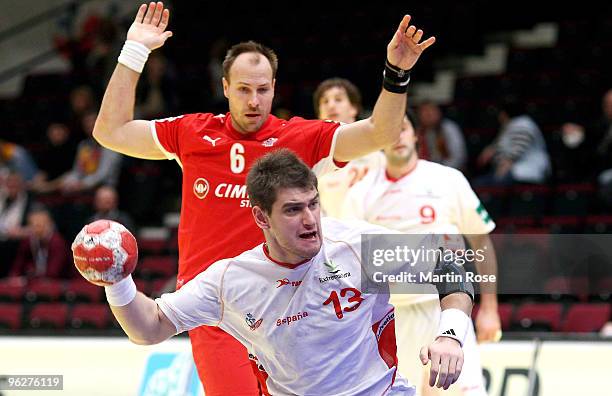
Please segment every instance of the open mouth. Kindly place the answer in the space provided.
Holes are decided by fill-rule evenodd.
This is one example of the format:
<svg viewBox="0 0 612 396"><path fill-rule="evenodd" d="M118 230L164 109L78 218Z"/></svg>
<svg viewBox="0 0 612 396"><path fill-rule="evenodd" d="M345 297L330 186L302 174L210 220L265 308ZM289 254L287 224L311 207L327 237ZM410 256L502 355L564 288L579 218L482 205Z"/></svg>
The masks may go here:
<svg viewBox="0 0 612 396"><path fill-rule="evenodd" d="M260 116L260 114L253 113L244 114L249 118L252 119L256 118Z"/></svg>
<svg viewBox="0 0 612 396"><path fill-rule="evenodd" d="M317 236L317 232L315 231L311 231L313 232L308 232L299 234L299 236L301 239L308 240L316 240Z"/></svg>

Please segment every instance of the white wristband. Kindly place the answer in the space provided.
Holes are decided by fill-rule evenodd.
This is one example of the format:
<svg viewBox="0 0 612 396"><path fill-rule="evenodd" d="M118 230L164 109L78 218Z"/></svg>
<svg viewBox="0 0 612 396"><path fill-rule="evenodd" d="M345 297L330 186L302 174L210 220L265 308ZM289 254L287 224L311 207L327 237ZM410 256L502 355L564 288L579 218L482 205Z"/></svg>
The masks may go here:
<svg viewBox="0 0 612 396"><path fill-rule="evenodd" d="M439 328L437 333L437 337L443 336L455 339L463 346L464 341L467 331L470 319L463 311L453 308L442 311L440 318Z"/></svg>
<svg viewBox="0 0 612 396"><path fill-rule="evenodd" d="M124 45L118 58L118 62L131 69L141 74L147 60L151 50L143 44L132 40L126 40Z"/></svg>
<svg viewBox="0 0 612 396"><path fill-rule="evenodd" d="M131 275L128 275L127 277L116 283L112 285L104 287L108 303L113 306L124 306L128 304L136 297L137 289Z"/></svg>

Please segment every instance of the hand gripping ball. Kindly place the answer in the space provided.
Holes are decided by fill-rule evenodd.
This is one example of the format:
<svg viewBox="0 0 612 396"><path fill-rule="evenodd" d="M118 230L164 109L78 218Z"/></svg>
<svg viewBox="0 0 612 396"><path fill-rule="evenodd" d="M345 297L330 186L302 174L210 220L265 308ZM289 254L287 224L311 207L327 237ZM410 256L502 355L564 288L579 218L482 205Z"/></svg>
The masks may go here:
<svg viewBox="0 0 612 396"><path fill-rule="evenodd" d="M118 282L132 273L136 265L138 257L138 251L136 239L122 224L109 220L98 220L83 227L71 245L75 266L85 279L96 285L105 286Z"/></svg>

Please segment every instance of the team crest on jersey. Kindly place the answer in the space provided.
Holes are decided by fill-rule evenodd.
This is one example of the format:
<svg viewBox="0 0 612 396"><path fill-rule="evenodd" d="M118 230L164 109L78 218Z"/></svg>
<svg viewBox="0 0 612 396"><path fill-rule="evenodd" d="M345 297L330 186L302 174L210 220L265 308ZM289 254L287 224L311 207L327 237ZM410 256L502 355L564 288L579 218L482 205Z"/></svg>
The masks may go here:
<svg viewBox="0 0 612 396"><path fill-rule="evenodd" d="M210 189L209 183L206 179L202 178L199 178L195 180L193 187L193 191L195 196L199 199L204 199L207 195Z"/></svg>
<svg viewBox="0 0 612 396"><path fill-rule="evenodd" d="M254 316L250 313L247 313L245 320L247 324L252 331L256 330L261 324L263 320L263 319L256 320Z"/></svg>
<svg viewBox="0 0 612 396"><path fill-rule="evenodd" d="M262 142L262 146L267 147L271 147L275 144L278 139L278 138L271 137Z"/></svg>

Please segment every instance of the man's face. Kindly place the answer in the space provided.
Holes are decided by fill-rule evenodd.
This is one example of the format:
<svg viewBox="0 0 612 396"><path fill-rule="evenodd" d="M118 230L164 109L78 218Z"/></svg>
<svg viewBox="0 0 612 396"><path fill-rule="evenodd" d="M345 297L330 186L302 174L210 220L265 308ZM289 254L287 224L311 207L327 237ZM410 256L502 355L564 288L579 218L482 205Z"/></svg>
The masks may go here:
<svg viewBox="0 0 612 396"><path fill-rule="evenodd" d="M398 140L395 144L384 149L385 156L390 164L400 165L406 163L416 154L415 147L417 139L416 140L414 129L410 121L405 116L402 125L402 131Z"/></svg>
<svg viewBox="0 0 612 396"><path fill-rule="evenodd" d="M266 57L258 53L249 52L241 54L236 58L229 71L229 81L223 78L224 95L228 98L233 127L241 133L249 133L258 131L267 119L270 113L274 96L274 89L275 81L270 63Z"/></svg>
<svg viewBox="0 0 612 396"><path fill-rule="evenodd" d="M440 122L441 118L441 113L438 107L431 103L423 103L418 107L417 112L419 121L423 128L433 128L437 126Z"/></svg>
<svg viewBox="0 0 612 396"><path fill-rule="evenodd" d="M42 239L46 237L50 232L52 228L52 222L48 214L44 212L34 212L29 215L28 222L32 232L35 237Z"/></svg>
<svg viewBox="0 0 612 396"><path fill-rule="evenodd" d="M350 101L346 91L343 87L332 87L324 92L319 100L319 106L318 111L319 115L319 119L325 119L347 123L351 123L355 121L357 116L357 110Z"/></svg>
<svg viewBox="0 0 612 396"><path fill-rule="evenodd" d="M8 175L5 180L5 188L8 196L14 199L18 195L25 190L24 187L24 182L22 178L19 174L14 173Z"/></svg>
<svg viewBox="0 0 612 396"><path fill-rule="evenodd" d="M112 210L116 208L117 202L117 195L114 190L106 187L101 187L96 191L95 200L95 206L98 211L103 212L107 212Z"/></svg>
<svg viewBox="0 0 612 396"><path fill-rule="evenodd" d="M268 235L266 239L269 246L273 246L275 251L281 255L280 260L287 263L296 263L310 259L318 253L322 243L319 196L316 189L287 188L279 190L270 214L266 214Z"/></svg>

